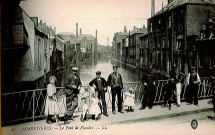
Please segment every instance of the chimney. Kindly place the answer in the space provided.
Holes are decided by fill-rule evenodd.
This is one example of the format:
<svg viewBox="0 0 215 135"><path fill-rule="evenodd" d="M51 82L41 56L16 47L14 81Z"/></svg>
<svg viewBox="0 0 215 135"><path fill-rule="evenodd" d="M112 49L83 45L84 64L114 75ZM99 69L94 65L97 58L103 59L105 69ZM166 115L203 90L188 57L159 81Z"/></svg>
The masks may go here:
<svg viewBox="0 0 215 135"><path fill-rule="evenodd" d="M127 28L128 27L124 26L124 33L127 33Z"/></svg>
<svg viewBox="0 0 215 135"><path fill-rule="evenodd" d="M56 27L54 27L54 33L56 33Z"/></svg>
<svg viewBox="0 0 215 135"><path fill-rule="evenodd" d="M133 30L137 29L136 28L136 26L133 26Z"/></svg>
<svg viewBox="0 0 215 135"><path fill-rule="evenodd" d="M97 37L97 29L96 31L96 39Z"/></svg>
<svg viewBox="0 0 215 135"><path fill-rule="evenodd" d="M80 27L80 31L79 34L82 35L82 29Z"/></svg>
<svg viewBox="0 0 215 135"><path fill-rule="evenodd" d="M169 4L174 0L168 0L168 4Z"/></svg>
<svg viewBox="0 0 215 135"><path fill-rule="evenodd" d="M107 37L107 46L109 46L109 37Z"/></svg>
<svg viewBox="0 0 215 135"><path fill-rule="evenodd" d="M155 0L151 0L151 17L155 15ZM168 0L168 1L169 1L170 0Z"/></svg>
<svg viewBox="0 0 215 135"><path fill-rule="evenodd" d="M76 36L78 39L78 23L76 23Z"/></svg>

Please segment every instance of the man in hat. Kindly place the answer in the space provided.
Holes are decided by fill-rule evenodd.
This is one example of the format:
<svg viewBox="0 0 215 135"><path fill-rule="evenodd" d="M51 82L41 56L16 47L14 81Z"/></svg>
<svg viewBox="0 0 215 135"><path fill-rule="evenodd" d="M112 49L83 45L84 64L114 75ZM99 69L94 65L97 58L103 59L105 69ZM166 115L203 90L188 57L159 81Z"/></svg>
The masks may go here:
<svg viewBox="0 0 215 135"><path fill-rule="evenodd" d="M151 69L147 69L146 72L146 74L144 74L141 80L142 84L143 82L144 88L142 101L142 105L140 109L139 107L139 110L142 110L146 108L146 106L150 109L152 109L154 100L156 95L156 89L155 82L156 80L155 75L154 77L151 73Z"/></svg>
<svg viewBox="0 0 215 135"><path fill-rule="evenodd" d="M118 71L118 67L117 66L113 66L113 73L110 74L107 81L108 86L112 87L111 88L112 96L112 113L114 114L116 113L115 108L115 100L117 94L118 102L118 112L123 113L124 113L122 105L122 93L123 85L122 78L121 74L116 71Z"/></svg>
<svg viewBox="0 0 215 135"><path fill-rule="evenodd" d="M188 84L187 89L187 103L188 105L192 104L192 103L194 99L194 105L198 106L198 93L200 81L200 78L198 74L194 68L193 70L192 68L191 73L189 73L186 80L188 81L186 83Z"/></svg>
<svg viewBox="0 0 215 135"><path fill-rule="evenodd" d="M101 77L101 73L102 72L98 71L96 73L96 78L93 79L89 84L90 86L94 86L95 87L95 91L98 92L98 99L103 101L102 102L103 110L100 103L99 105L101 110L101 114L103 111L103 115L107 116L107 117L109 116L107 112L106 102L105 98L105 94L107 91L107 83L105 79Z"/></svg>
<svg viewBox="0 0 215 135"><path fill-rule="evenodd" d="M81 85L81 81L80 78L77 73L78 69L77 67L73 67L72 70L72 74L67 80L65 84L66 91L67 103L67 109L66 118L71 120L75 120L73 118L73 114L78 105L78 96L82 83Z"/></svg>

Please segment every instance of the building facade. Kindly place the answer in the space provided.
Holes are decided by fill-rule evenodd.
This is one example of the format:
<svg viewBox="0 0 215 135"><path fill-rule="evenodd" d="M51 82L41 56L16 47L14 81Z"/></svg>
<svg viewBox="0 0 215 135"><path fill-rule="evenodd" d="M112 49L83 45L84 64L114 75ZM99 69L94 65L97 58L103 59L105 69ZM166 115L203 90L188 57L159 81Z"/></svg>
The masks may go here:
<svg viewBox="0 0 215 135"><path fill-rule="evenodd" d="M198 71L200 61L199 56L199 52L202 52L202 50L197 50L196 46L197 42L197 38L200 37L200 30L202 29L202 25L205 24L208 17L209 11L213 19L215 15L214 9L215 6L213 1L184 0L170 0L167 6L166 6L160 11L150 18L148 20L148 40L150 56L152 56L152 61L148 62L152 64L152 67L156 70L164 70L168 75L175 67L178 72L188 73L191 68L196 68Z"/></svg>
<svg viewBox="0 0 215 135"><path fill-rule="evenodd" d="M147 33L147 29L145 27L141 28L136 28L135 25L133 29L129 34L129 38L128 53L128 64L130 64L136 67L136 68L140 68L140 46L141 42L140 37L145 33Z"/></svg>
<svg viewBox="0 0 215 135"><path fill-rule="evenodd" d="M38 23L35 23L38 18L33 18L29 17L27 13L19 6L19 1L18 3L8 2L4 2L2 5L3 10L2 11L2 42L1 51L2 49L2 92L9 92L29 89L42 88L46 85L46 75L50 70L50 61L49 42L48 35L42 32L38 27ZM8 13L12 14L8 17Z"/></svg>

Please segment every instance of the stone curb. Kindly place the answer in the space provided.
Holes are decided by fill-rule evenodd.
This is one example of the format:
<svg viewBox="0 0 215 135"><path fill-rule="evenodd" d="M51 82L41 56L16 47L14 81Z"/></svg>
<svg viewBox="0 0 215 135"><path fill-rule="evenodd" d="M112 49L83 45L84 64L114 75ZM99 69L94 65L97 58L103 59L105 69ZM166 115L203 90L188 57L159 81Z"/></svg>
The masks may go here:
<svg viewBox="0 0 215 135"><path fill-rule="evenodd" d="M148 121L159 120L167 118L175 117L180 116L188 115L202 112L212 111L214 109L212 108L206 108L204 109L194 110L190 111L180 112L169 114L155 116L151 116L143 118L136 119L126 120L120 121L118 122L106 123L107 125L120 124L128 124L141 122Z"/></svg>

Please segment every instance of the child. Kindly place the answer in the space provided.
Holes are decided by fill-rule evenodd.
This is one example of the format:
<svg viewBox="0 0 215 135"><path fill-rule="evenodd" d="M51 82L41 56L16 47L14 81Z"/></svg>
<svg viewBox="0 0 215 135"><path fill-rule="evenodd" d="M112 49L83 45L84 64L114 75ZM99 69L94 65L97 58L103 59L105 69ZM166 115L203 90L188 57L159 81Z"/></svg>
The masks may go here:
<svg viewBox="0 0 215 135"><path fill-rule="evenodd" d="M90 101L91 101L91 104L89 114L93 115L95 119L96 120L100 119L100 115L99 114L101 113L99 105L99 100L96 93L92 93Z"/></svg>
<svg viewBox="0 0 215 135"><path fill-rule="evenodd" d="M131 111L131 112L135 111L131 108L135 106L134 101L135 96L135 92L133 88L129 88L128 92L125 92L125 97L126 95L124 105L127 106L128 106L128 111L127 112Z"/></svg>
<svg viewBox="0 0 215 135"><path fill-rule="evenodd" d="M83 102L82 111L83 109L80 120L83 122L87 119L88 109L87 101L85 97L83 98L82 99Z"/></svg>
<svg viewBox="0 0 215 135"><path fill-rule="evenodd" d="M182 87L181 82L180 78L179 80L178 78L176 81L176 95L177 103L177 107L180 107L180 96Z"/></svg>
<svg viewBox="0 0 215 135"><path fill-rule="evenodd" d="M47 121L45 121L49 124L51 124L54 122L51 118L51 115L54 115L58 124L59 120L59 115L58 115L60 111L59 112L59 108L57 104L56 92L56 88L54 83L57 81L55 80L57 80L55 76L52 76L49 78L50 84L47 85L47 95L45 109L45 115L49 116L47 117Z"/></svg>

